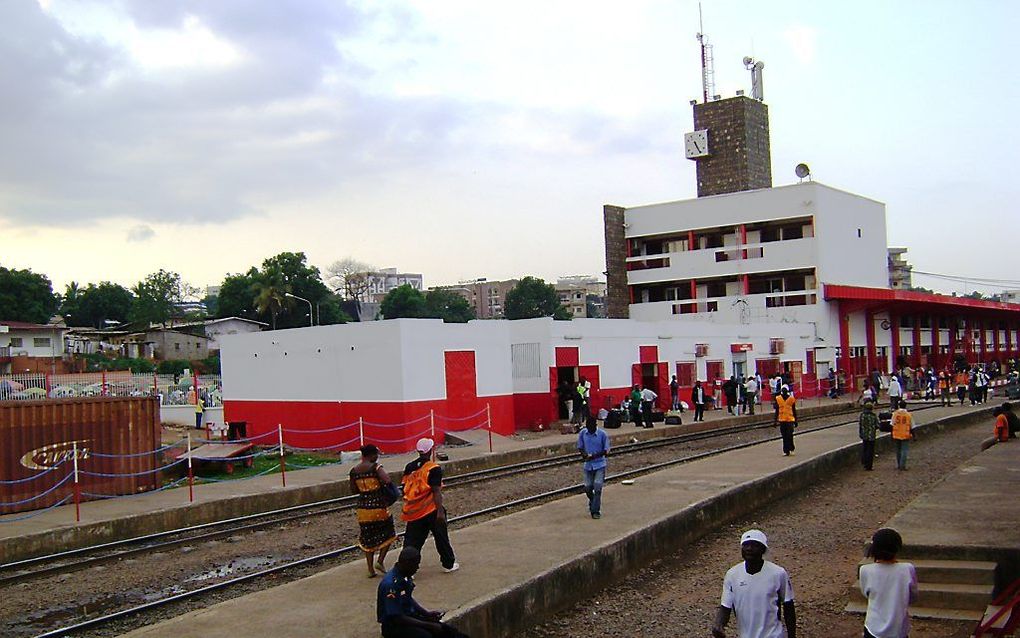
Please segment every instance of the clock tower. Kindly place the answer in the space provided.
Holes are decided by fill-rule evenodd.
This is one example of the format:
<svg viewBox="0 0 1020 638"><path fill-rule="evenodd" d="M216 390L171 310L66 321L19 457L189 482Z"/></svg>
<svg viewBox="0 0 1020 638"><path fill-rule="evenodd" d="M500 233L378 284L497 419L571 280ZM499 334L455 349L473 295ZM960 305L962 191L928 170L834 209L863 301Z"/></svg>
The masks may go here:
<svg viewBox="0 0 1020 638"><path fill-rule="evenodd" d="M697 163L697 193L699 197L772 187L768 108L762 101L741 95L733 98L713 100L694 104L694 131L685 136L685 155Z"/></svg>

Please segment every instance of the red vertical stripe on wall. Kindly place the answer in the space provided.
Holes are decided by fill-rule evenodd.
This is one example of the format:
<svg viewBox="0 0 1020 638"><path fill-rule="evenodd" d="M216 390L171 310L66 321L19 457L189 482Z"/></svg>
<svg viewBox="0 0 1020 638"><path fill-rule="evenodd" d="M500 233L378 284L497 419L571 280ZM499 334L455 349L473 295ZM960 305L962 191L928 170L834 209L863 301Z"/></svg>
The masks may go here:
<svg viewBox="0 0 1020 638"><path fill-rule="evenodd" d="M639 346L639 360L641 364L652 363L658 363L658 346Z"/></svg>

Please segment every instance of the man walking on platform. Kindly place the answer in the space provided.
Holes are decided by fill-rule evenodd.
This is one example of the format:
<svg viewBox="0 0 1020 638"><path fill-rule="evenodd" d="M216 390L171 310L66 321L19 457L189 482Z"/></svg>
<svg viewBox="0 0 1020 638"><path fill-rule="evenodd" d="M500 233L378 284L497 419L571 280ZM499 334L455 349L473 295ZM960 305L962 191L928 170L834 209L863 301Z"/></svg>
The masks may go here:
<svg viewBox="0 0 1020 638"><path fill-rule="evenodd" d="M706 402L706 397L704 388L700 380L697 380L692 390L692 402L694 405L694 422L704 421L704 413Z"/></svg>
<svg viewBox="0 0 1020 638"><path fill-rule="evenodd" d="M444 612L427 610L415 601L412 594L415 587L413 577L420 567L420 551L412 547L405 547L400 553L396 565L386 573L377 590L377 620L380 624L383 638L469 638L449 624L441 622Z"/></svg>
<svg viewBox="0 0 1020 638"><path fill-rule="evenodd" d="M773 423L779 425L782 437L784 455L789 456L795 454L794 435L797 417L796 410L796 399L790 393L788 385L783 385L778 396L774 400L775 415Z"/></svg>
<svg viewBox="0 0 1020 638"><path fill-rule="evenodd" d="M610 450L610 443L609 438L605 431L598 427L597 420L590 417L585 428L578 434L577 448L584 462L583 467L583 473L585 492L589 501L589 511L592 518L598 520L601 516L601 498L607 466L606 458Z"/></svg>
<svg viewBox="0 0 1020 638"><path fill-rule="evenodd" d="M879 420L873 409L874 403L870 400L863 402L863 408L859 418L859 435L862 442L861 453L861 460L863 468L867 471L872 471L877 433L879 426Z"/></svg>
<svg viewBox="0 0 1020 638"><path fill-rule="evenodd" d="M713 638L725 638L725 629L732 613L736 613L739 638L796 638L796 616L792 583L785 569L769 561L763 560L768 548L767 536L761 531L753 528L741 536L741 555L744 561L729 569L724 578L721 602L711 629Z"/></svg>
<svg viewBox="0 0 1020 638"><path fill-rule="evenodd" d="M907 410L905 404L901 404L901 407L895 411L892 416L892 427L891 438L893 439L896 449L896 466L898 470L907 470L908 443L912 436L913 419L911 414Z"/></svg>
<svg viewBox="0 0 1020 638"><path fill-rule="evenodd" d="M404 543L405 547L412 547L420 551L431 532L444 570L448 573L458 570L460 566L456 561L454 551L449 539L446 509L443 502L442 479L442 468L433 460L434 440L422 437L417 443L416 448L420 456L405 467L402 480L403 499L402 519L406 522Z"/></svg>
<svg viewBox="0 0 1020 638"><path fill-rule="evenodd" d="M898 375L894 373L890 378L888 393L891 409L895 411L898 407L902 398L902 387L899 380Z"/></svg>

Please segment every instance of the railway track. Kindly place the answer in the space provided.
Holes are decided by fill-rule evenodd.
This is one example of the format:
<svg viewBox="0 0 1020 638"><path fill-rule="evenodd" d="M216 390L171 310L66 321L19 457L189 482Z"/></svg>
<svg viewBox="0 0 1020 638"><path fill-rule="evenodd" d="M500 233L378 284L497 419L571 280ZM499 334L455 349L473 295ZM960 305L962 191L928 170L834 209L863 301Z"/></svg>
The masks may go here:
<svg viewBox="0 0 1020 638"><path fill-rule="evenodd" d="M121 541L2 566L3 571L30 567L29 563L37 565L34 569L9 576L0 581L0 587L14 579L24 580L71 571L137 554L256 529L302 518L351 509L354 505L355 497L344 497L289 508ZM167 596L40 634L38 638L72 635L87 630L93 630L137 614L141 614L217 591L341 557L361 551L355 544L295 560L212 584ZM450 487L506 477L527 471L577 463L577 455L571 453L452 476L446 481ZM614 456L636 453L650 449L771 428L771 422L741 425L623 445L614 449ZM449 519L454 524L513 510L582 491L582 485L577 483L484 508ZM664 468L740 449L778 438L771 437L722 447L708 451L692 454L608 476L606 481L616 481L642 475ZM841 422L800 430L805 433L846 425L848 421ZM74 557L97 551L105 552L118 547L125 547L118 551L97 556ZM834 413L801 421L840 417L845 413ZM58 557L62 560L72 559L72 563L54 563L50 560Z"/></svg>

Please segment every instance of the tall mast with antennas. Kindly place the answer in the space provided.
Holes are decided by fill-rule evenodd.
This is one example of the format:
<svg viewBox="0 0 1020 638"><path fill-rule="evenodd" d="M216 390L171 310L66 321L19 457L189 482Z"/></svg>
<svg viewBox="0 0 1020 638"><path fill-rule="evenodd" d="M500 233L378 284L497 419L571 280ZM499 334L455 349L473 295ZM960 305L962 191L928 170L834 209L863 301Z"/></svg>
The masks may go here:
<svg viewBox="0 0 1020 638"><path fill-rule="evenodd" d="M714 96L715 87L714 82L714 63L713 58L712 45L708 43L708 39L704 32L701 3L699 1L699 30L697 37L701 47L701 59L703 90L703 102L708 103L710 96Z"/></svg>

